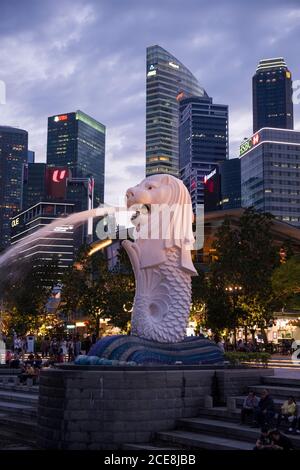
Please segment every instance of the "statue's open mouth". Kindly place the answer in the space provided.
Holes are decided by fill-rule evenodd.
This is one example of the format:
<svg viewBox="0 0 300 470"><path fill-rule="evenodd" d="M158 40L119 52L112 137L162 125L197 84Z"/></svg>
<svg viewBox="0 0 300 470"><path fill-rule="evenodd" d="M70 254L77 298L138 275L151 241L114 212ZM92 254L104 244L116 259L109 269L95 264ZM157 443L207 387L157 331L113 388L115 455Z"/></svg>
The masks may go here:
<svg viewBox="0 0 300 470"><path fill-rule="evenodd" d="M142 204L140 205L134 204L136 210L135 214L132 215L131 220L132 221L136 220L139 216L143 215L147 215L150 214L151 210L151 208L150 204Z"/></svg>

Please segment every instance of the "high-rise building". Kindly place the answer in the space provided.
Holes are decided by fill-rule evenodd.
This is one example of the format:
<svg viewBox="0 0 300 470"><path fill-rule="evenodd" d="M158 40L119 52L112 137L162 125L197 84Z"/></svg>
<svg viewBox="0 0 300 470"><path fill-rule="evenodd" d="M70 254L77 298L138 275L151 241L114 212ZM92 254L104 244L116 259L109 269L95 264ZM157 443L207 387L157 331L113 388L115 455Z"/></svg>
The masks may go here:
<svg viewBox="0 0 300 470"><path fill-rule="evenodd" d="M252 206L258 210L271 213L279 220L300 227L300 132L292 130L280 129L264 128L248 139L243 141L240 147L241 169L242 206L247 207Z"/></svg>
<svg viewBox="0 0 300 470"><path fill-rule="evenodd" d="M239 158L231 158L219 164L219 170L221 185L221 195L220 206L223 210L232 209L236 209L241 207L241 162Z"/></svg>
<svg viewBox="0 0 300 470"><path fill-rule="evenodd" d="M236 209L241 207L241 160L238 158L232 158L219 163L218 163L216 168L208 175L204 177L204 210L207 212L218 210L223 210Z"/></svg>
<svg viewBox="0 0 300 470"><path fill-rule="evenodd" d="M31 163L35 163L35 152L30 150L28 150L28 155L27 162L33 164Z"/></svg>
<svg viewBox="0 0 300 470"><path fill-rule="evenodd" d="M28 155L28 133L24 130L16 128L4 126L0 126L0 247L5 249L10 243L10 219L22 208L22 193L24 165L27 161Z"/></svg>
<svg viewBox="0 0 300 470"><path fill-rule="evenodd" d="M193 75L178 59L158 45L147 47L146 92L146 175L162 173L168 173L178 177L179 171L179 153L178 134L179 112L179 99L184 97L193 96L207 96L206 92L199 84L197 80Z"/></svg>
<svg viewBox="0 0 300 470"><path fill-rule="evenodd" d="M46 163L29 163L24 165L23 197L22 208L24 210L32 206L41 201L45 198L45 194L46 188L45 189L46 169Z"/></svg>
<svg viewBox="0 0 300 470"><path fill-rule="evenodd" d="M212 98L207 97L192 97L180 100L179 146L180 160L180 177L187 187L190 193L194 211L196 204L204 204L204 178L212 172L220 162L225 161L228 157L228 105L214 104Z"/></svg>
<svg viewBox="0 0 300 470"><path fill-rule="evenodd" d="M284 59L280 57L272 59L264 59L260 61L257 67L255 75L253 77L253 133L265 127L287 129L293 129L293 123L292 80L291 73L288 69Z"/></svg>
<svg viewBox="0 0 300 470"><path fill-rule="evenodd" d="M42 201L17 214L11 221L11 245L18 245L18 259L30 260L31 264L34 266L42 265L57 258L60 274L62 274L66 268L70 267L74 261L74 255L77 242L77 238L81 233L81 229L74 229L74 227L66 224L57 228L46 234L39 235L38 230L53 222L55 219L69 215L77 211L75 204L71 203ZM35 231L37 234L35 238L30 237Z"/></svg>
<svg viewBox="0 0 300 470"><path fill-rule="evenodd" d="M94 208L104 201L104 180L105 158L105 135L106 129L104 125L79 110L78 111L49 117L48 122L47 155L47 165L54 167L63 167L71 170L72 177L81 178L85 178L91 176L94 178Z"/></svg>

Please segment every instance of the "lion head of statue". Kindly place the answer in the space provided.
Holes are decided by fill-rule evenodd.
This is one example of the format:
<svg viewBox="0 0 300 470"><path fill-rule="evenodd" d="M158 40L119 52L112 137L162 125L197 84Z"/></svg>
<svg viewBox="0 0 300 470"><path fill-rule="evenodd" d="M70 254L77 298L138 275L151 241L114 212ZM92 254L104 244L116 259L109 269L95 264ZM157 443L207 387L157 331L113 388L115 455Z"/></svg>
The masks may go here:
<svg viewBox="0 0 300 470"><path fill-rule="evenodd" d="M191 256L190 252L194 243L194 238L192 229L193 215L191 200L190 195L186 187L181 180L173 176L164 174L158 174L146 178L135 186L128 189L126 193L126 200L127 208L136 211L131 220L135 226L134 237L142 249L143 258L141 262L142 267L147 267L156 264L157 259L161 260L165 259L165 253L168 248L176 247L180 249L182 253L182 268L191 271L194 275L196 272L191 260Z"/></svg>

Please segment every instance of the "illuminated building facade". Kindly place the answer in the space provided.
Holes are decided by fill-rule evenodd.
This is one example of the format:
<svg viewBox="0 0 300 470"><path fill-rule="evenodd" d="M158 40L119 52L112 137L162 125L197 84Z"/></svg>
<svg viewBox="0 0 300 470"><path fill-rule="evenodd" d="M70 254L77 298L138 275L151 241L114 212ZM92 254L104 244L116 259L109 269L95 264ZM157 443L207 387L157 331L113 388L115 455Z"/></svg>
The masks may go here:
<svg viewBox="0 0 300 470"><path fill-rule="evenodd" d="M94 208L104 201L104 181L105 159L105 135L106 129L104 125L79 110L78 111L49 117L48 122L47 153L47 165L53 167L57 168L61 167L70 170L73 178L86 178L90 176L94 178Z"/></svg>
<svg viewBox="0 0 300 470"><path fill-rule="evenodd" d="M18 244L19 248L18 259L30 260L33 266L41 265L54 259L57 259L60 270L60 274L73 263L75 250L78 243L78 235L80 238L80 229L74 230L73 226L66 225L58 228L53 231L46 234L40 235L33 239L28 240L28 237L38 230L53 222L55 219L69 215L77 211L75 204L63 202L61 203L56 202L42 201L13 217L10 222L11 226L11 245Z"/></svg>
<svg viewBox="0 0 300 470"><path fill-rule="evenodd" d="M0 126L0 248L6 248L10 243L10 219L22 208L22 193L24 165L27 161L28 155L28 135L27 131L16 128L4 126Z"/></svg>
<svg viewBox="0 0 300 470"><path fill-rule="evenodd" d="M240 146L241 170L242 206L245 207L252 206L258 210L271 213L279 220L300 227L300 132L292 130L265 128L256 133L249 139L244 141Z"/></svg>
<svg viewBox="0 0 300 470"><path fill-rule="evenodd" d="M180 160L180 177L190 192L194 211L196 204L204 204L204 178L216 169L218 163L225 161L228 157L228 106L224 105L214 104L212 98L208 97L192 97L180 100L179 150Z"/></svg>
<svg viewBox="0 0 300 470"><path fill-rule="evenodd" d="M284 59L280 57L272 59L264 59L260 61L257 67L256 72L252 79L253 93L253 132L255 133L260 129L265 127L287 129L293 129L292 76L285 63Z"/></svg>
<svg viewBox="0 0 300 470"><path fill-rule="evenodd" d="M197 80L191 72L176 58L162 47L156 45L147 48L146 81L146 176L161 173L167 173L178 177L179 171L179 150L178 135L179 113L179 99L190 96L207 96L206 92L199 84Z"/></svg>
<svg viewBox="0 0 300 470"><path fill-rule="evenodd" d="M229 159L217 164L216 168L208 175L204 177L204 208L205 212L233 209L240 208L241 206L241 162L239 158L232 158L234 159Z"/></svg>

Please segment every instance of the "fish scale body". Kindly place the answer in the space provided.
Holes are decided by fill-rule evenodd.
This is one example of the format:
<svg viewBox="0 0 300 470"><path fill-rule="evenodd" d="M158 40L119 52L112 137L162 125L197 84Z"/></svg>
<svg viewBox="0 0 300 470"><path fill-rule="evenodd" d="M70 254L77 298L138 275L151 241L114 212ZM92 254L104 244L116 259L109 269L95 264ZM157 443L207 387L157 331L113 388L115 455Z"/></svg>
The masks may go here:
<svg viewBox="0 0 300 470"><path fill-rule="evenodd" d="M131 334L146 338L150 340L161 342L178 342L184 339L186 329L189 317L191 297L191 275L180 268L180 250L176 247L166 250L167 261L155 267L140 269L136 277L136 293L133 308L131 326Z"/></svg>

